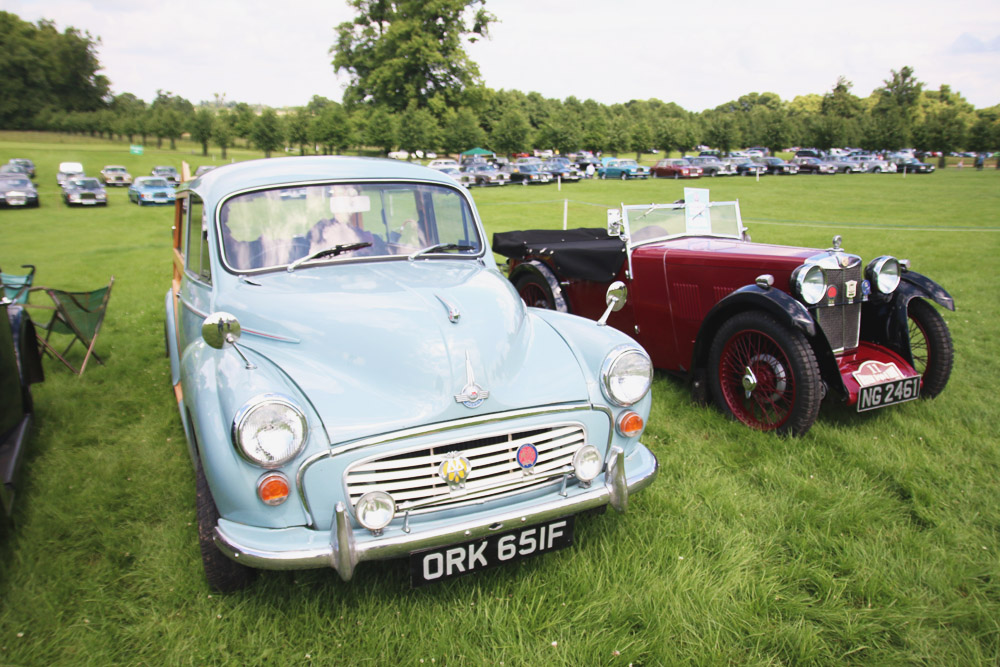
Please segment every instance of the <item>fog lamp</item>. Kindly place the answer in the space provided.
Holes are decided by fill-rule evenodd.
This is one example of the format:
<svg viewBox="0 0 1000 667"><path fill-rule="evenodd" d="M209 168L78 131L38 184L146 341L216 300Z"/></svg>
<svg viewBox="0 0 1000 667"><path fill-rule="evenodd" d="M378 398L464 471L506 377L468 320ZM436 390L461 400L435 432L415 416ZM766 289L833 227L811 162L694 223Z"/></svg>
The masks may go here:
<svg viewBox="0 0 1000 667"><path fill-rule="evenodd" d="M583 482L589 483L599 475L603 467L603 459L597 448L592 445L583 445L576 453L573 458L573 466L576 477Z"/></svg>
<svg viewBox="0 0 1000 667"><path fill-rule="evenodd" d="M359 522L366 528L374 532L379 532L393 520L396 508L393 498L387 493L383 491L372 491L362 495L355 505L355 514Z"/></svg>
<svg viewBox="0 0 1000 667"><path fill-rule="evenodd" d="M289 494L289 484L287 478L281 473L269 473L262 476L258 482L257 487L258 495L263 502L268 505L273 506L279 505L285 501Z"/></svg>

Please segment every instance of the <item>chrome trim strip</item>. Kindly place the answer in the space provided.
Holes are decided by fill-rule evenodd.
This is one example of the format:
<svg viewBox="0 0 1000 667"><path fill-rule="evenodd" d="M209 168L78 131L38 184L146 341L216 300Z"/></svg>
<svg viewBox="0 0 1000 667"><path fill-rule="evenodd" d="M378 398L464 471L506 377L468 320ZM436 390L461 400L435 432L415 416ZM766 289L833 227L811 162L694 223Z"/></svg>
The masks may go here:
<svg viewBox="0 0 1000 667"><path fill-rule="evenodd" d="M627 496L649 486L658 474L658 462L651 452L652 464L628 477L624 469L624 454L616 454L617 463L612 478L569 499L558 496L533 508L529 512L509 511L479 516L450 525L446 528L421 532L394 530L375 540L359 544L354 539L346 507L340 501L334 510L335 530L331 531L328 545L280 552L260 549L240 542L220 525L216 526L213 537L216 545L227 556L250 567L279 570L333 567L346 582L351 579L357 564L363 561L399 558L417 551L475 540L502 530L529 526L602 506L612 502L612 493L618 494L613 506L627 507Z"/></svg>
<svg viewBox="0 0 1000 667"><path fill-rule="evenodd" d="M248 334L273 340L297 344L301 342L301 339L297 338L268 333L252 329L242 328L241 330L243 334ZM183 306L189 311L195 315L202 318L208 317L209 313L203 312L192 305L186 300L182 296L178 295L178 299Z"/></svg>

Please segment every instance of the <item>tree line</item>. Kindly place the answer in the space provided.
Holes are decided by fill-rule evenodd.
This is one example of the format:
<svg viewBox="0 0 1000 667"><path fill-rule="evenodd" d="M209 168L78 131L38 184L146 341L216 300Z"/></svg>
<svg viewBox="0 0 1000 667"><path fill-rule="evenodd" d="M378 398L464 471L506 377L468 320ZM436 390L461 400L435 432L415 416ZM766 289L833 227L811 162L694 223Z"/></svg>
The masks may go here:
<svg viewBox="0 0 1000 667"><path fill-rule="evenodd" d="M0 127L86 134L145 144L154 138L159 146L188 134L207 156L210 145L225 151L238 143L256 147L267 155L290 146L301 153L424 151L456 153L479 145L504 155L542 147L566 153L582 149L611 154L642 154L654 150L686 152L704 144L723 151L754 145L776 150L795 145L825 149L848 146L880 151L911 147L923 151L995 151L1000 149L1000 105L978 110L948 86L927 90L908 66L892 72L882 85L865 98L853 94L851 82L841 76L826 94L808 94L786 101L772 92L750 93L712 109L691 113L675 103L652 99L610 105L570 97L560 100L514 90L493 90L481 84L475 64L460 58L456 35L484 36L492 17L482 9L482 0L449 0L439 3L451 12L442 23L442 7L413 0L369 5L361 0L349 0L359 6L359 18L338 28L338 42L331 49L334 68L345 70L353 77L341 103L316 95L303 106L278 110L217 99L196 104L165 90L148 104L129 92L112 96L95 54L99 41L70 27L60 34L51 22L28 23L4 11L0 16L0 113ZM378 46L391 37L399 42L420 32L421 21L432 26L450 25L453 35L442 33L436 41L450 48L448 63L460 62L465 69L434 70L440 58L428 51L426 66L415 56L408 58L414 71L379 71L380 58L396 64L395 51ZM408 81L424 76L424 86L384 85L394 75ZM406 19L385 14L398 3Z"/></svg>

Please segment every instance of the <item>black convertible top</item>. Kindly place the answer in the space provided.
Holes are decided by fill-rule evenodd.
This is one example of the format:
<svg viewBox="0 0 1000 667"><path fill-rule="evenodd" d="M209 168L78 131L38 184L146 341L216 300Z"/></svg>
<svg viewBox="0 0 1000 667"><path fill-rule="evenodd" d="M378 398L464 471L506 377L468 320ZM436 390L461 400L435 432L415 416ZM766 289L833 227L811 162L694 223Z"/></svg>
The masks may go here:
<svg viewBox="0 0 1000 667"><path fill-rule="evenodd" d="M492 249L499 254L516 259L528 259L532 257L550 258L560 278L607 282L613 280L621 268L626 258L626 249L624 241L617 237L609 237L605 228L577 228L565 230L529 230L498 233L493 234Z"/></svg>

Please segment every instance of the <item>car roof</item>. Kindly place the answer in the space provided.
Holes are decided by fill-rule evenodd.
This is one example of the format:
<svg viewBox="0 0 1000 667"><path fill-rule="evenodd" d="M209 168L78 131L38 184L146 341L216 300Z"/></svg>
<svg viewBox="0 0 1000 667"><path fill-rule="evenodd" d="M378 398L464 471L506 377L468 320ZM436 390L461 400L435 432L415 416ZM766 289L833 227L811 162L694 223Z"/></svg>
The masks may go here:
<svg viewBox="0 0 1000 667"><path fill-rule="evenodd" d="M381 180L413 180L437 182L451 187L455 185L454 180L435 170L417 164L382 158L335 156L300 156L252 160L220 166L183 185L180 190L191 189L203 194L211 190L218 198L231 192L255 188L316 181Z"/></svg>

